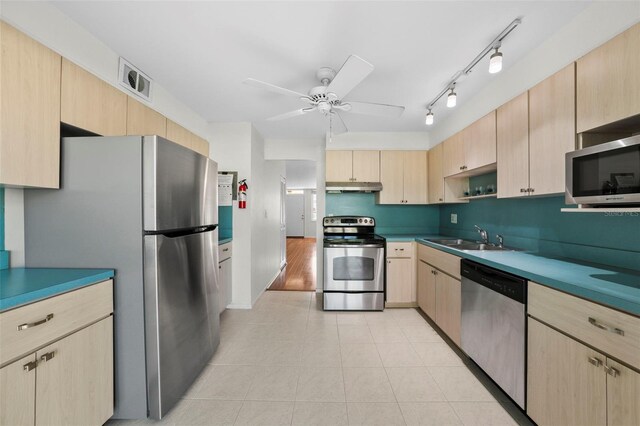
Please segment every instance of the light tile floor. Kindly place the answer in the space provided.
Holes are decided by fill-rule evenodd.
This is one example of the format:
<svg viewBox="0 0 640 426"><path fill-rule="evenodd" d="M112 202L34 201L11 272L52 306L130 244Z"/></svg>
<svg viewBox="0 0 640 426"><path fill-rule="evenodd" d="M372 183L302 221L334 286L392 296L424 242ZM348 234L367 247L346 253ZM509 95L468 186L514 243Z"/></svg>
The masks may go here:
<svg viewBox="0 0 640 426"><path fill-rule="evenodd" d="M176 407L160 422L144 421L109 421L108 425L158 424L165 425L458 425L518 425L503 407L512 404L493 389L493 393L488 391L493 385L485 379L481 382L449 346L415 309L388 309L383 312L351 313L323 312L316 293L270 291L263 294L253 310L226 310L221 317L221 344L210 363ZM522 416L515 413L519 423L526 423Z"/></svg>

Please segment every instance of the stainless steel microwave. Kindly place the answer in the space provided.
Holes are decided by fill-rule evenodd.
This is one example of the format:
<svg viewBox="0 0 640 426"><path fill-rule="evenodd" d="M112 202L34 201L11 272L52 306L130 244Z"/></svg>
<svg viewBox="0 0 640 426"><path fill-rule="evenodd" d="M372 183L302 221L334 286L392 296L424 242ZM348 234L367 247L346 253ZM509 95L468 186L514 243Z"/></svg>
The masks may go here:
<svg viewBox="0 0 640 426"><path fill-rule="evenodd" d="M640 135L597 145L572 152L566 154L566 190L565 199L567 204L586 204L594 206L603 205L640 205Z"/></svg>

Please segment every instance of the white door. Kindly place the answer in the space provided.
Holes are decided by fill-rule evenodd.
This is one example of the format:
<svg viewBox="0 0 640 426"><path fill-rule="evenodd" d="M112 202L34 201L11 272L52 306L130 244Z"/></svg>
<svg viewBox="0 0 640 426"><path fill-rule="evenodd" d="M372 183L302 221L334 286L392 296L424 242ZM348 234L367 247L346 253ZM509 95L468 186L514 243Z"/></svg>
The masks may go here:
<svg viewBox="0 0 640 426"><path fill-rule="evenodd" d="M286 202L286 179L281 176L280 193L280 252L281 256L280 269L284 268L286 264Z"/></svg>
<svg viewBox="0 0 640 426"><path fill-rule="evenodd" d="M286 199L286 237L304 237L304 193L298 194L287 194Z"/></svg>

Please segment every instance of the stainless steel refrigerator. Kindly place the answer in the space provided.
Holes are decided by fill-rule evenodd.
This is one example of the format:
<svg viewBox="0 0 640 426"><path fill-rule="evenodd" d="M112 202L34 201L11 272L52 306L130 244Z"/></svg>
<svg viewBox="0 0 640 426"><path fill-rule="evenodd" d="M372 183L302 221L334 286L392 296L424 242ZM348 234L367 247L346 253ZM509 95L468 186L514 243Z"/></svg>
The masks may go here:
<svg viewBox="0 0 640 426"><path fill-rule="evenodd" d="M26 266L31 267L53 267L112 268L116 271L114 283L115 407L114 418L160 418L168 412L190 386L210 359L219 343L217 214L217 163L203 156L158 136L129 136L125 137L88 137L66 138L62 140L61 190L25 190L25 226Z"/></svg>

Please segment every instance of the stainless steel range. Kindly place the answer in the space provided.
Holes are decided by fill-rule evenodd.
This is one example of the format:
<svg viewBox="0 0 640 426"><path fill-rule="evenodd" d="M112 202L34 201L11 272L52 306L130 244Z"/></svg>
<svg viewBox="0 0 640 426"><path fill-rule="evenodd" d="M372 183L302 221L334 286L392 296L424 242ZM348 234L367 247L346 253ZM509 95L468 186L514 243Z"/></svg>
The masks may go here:
<svg viewBox="0 0 640 426"><path fill-rule="evenodd" d="M323 218L324 234L324 285L323 302L324 310L356 310L360 311L375 310L383 310L385 301L385 254L386 242L385 238L375 234L375 218L360 216L335 216Z"/></svg>

